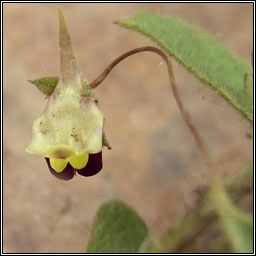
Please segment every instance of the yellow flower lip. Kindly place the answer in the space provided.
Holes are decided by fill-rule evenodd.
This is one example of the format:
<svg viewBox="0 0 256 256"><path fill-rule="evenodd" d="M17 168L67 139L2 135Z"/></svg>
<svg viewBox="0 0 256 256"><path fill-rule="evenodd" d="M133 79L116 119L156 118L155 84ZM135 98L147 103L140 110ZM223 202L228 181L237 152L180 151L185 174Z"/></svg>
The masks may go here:
<svg viewBox="0 0 256 256"><path fill-rule="evenodd" d="M55 171L59 173L63 171L66 167L68 163L68 160L64 159L50 158L50 164L51 166Z"/></svg>
<svg viewBox="0 0 256 256"><path fill-rule="evenodd" d="M74 159L55 159L45 158L50 171L56 178L63 180L71 180L77 172L79 175L87 177L92 176L100 172L103 166L102 161L102 152L87 155L83 155L72 157Z"/></svg>
<svg viewBox="0 0 256 256"><path fill-rule="evenodd" d="M78 155L70 156L72 157L68 158L68 162L70 163L73 168L77 169L81 169L85 167L88 161L89 157L89 155L88 154L84 154L82 155Z"/></svg>
<svg viewBox="0 0 256 256"><path fill-rule="evenodd" d="M87 155L89 154L84 154L82 155L74 155L68 158L50 158L50 164L53 169L57 172L62 172L66 167L69 162L73 168L76 169L81 169L85 167L88 161L89 156Z"/></svg>

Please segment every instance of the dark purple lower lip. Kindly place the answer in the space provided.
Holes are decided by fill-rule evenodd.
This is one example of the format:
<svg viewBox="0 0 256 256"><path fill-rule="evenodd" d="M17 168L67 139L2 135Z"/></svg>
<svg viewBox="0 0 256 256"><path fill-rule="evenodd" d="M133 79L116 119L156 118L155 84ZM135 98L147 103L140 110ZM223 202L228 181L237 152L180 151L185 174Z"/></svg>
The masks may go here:
<svg viewBox="0 0 256 256"><path fill-rule="evenodd" d="M49 158L45 158L51 173L57 178L61 179L62 180L68 180L72 179L75 173L75 171L73 167L68 163L67 167L61 172L60 173L55 171L52 167L51 167Z"/></svg>
<svg viewBox="0 0 256 256"><path fill-rule="evenodd" d="M72 179L76 172L83 176L87 177L92 176L96 174L101 170L103 166L102 161L102 152L98 152L100 153L93 154L89 154L89 159L87 165L83 168L79 170L78 169L74 169L69 162L67 166L62 172L59 173L54 170L51 166L50 163L49 158L45 158L48 166L52 174L56 177L62 180L68 180Z"/></svg>
<svg viewBox="0 0 256 256"><path fill-rule="evenodd" d="M101 171L102 167L103 167L102 158L102 150L101 152L93 154L89 154L89 159L87 165L82 169L76 171L81 175L87 177L92 176L96 174Z"/></svg>

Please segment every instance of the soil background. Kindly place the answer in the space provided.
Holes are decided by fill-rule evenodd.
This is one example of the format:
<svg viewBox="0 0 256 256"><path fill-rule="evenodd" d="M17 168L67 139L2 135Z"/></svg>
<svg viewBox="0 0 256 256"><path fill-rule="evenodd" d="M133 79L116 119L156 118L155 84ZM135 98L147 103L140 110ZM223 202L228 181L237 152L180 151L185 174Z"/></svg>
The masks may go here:
<svg viewBox="0 0 256 256"><path fill-rule="evenodd" d="M86 3L59 4L35 3L4 3L3 14L3 51L4 55L3 112L3 233L4 251L11 253L85 253L94 217L101 204L112 199L120 199L130 206L135 208L144 219L152 232L159 236L178 221L193 205L196 197L194 190L206 182L207 170L200 156L193 140L179 112L170 89L166 68L159 57L149 53L141 53L127 59L116 68L96 91L106 118L105 130L113 150L103 149L104 168L98 175L88 178L77 175L73 180L67 182L56 179L49 171L43 158L27 154L24 150L31 141L32 123L44 108L46 101L44 96L25 80L48 76L55 76L59 74L59 56L57 8L61 8L68 24L77 61L82 75L91 81L115 58L126 51L140 46L155 45L149 39L136 33L112 24L113 21L125 18L139 11L148 11L158 14L177 17L204 30L242 57L251 63L251 54L253 47L253 4L225 3L190 4L186 3L157 3L153 4L135 3L90 4ZM227 179L234 174L252 158L252 140L247 138L251 128L240 114L173 60L176 79L181 96L209 150L222 171L223 179Z"/></svg>

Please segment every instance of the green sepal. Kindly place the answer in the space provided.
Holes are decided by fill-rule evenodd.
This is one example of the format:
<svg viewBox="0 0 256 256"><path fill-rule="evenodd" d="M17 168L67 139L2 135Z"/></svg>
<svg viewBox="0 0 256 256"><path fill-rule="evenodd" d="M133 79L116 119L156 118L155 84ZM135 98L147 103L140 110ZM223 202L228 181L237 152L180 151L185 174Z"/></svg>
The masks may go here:
<svg viewBox="0 0 256 256"><path fill-rule="evenodd" d="M59 79L59 77L44 77L40 78L32 80L26 80L29 82L34 85L42 92L48 96L52 94L58 83ZM82 95L86 97L88 97L92 96L92 90L89 86L86 80L84 80L83 82L82 80L83 91Z"/></svg>
<svg viewBox="0 0 256 256"><path fill-rule="evenodd" d="M28 82L29 82L37 87L40 91L49 96L50 95L52 94L58 83L59 79L58 77L43 77L41 78L32 80L28 80Z"/></svg>

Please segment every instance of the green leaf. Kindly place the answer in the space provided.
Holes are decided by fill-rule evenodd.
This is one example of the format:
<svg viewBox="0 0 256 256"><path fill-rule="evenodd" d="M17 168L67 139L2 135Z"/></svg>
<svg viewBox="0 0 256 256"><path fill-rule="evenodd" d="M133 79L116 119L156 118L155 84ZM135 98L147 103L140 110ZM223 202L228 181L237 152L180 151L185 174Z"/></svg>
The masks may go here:
<svg viewBox="0 0 256 256"><path fill-rule="evenodd" d="M147 36L157 43L160 47L170 55L176 58L187 70L191 71L194 75L221 95L233 106L237 109L248 119L252 122L253 114L251 100L243 85L243 79L245 74L251 71L250 64L227 49L205 32L198 29L193 26L185 24L184 22L175 18L169 18L147 13L138 13L125 20L115 22L123 27L137 31ZM250 85L252 88L252 79L250 79Z"/></svg>
<svg viewBox="0 0 256 256"><path fill-rule="evenodd" d="M33 80L27 80L34 85L42 92L47 95L51 95L53 92L58 83L59 79L58 77L45 77L41 78Z"/></svg>
<svg viewBox="0 0 256 256"><path fill-rule="evenodd" d="M91 238L88 245L88 253L134 253L138 251L142 243L146 237L148 233L147 227L144 222L137 214L134 210L127 206L123 203L119 201L113 200L103 205L99 210L95 218L92 230Z"/></svg>
<svg viewBox="0 0 256 256"><path fill-rule="evenodd" d="M253 220L252 216L251 216L237 208L231 201L224 187L218 179L214 177L212 184L210 193L210 197L213 201L213 205L219 217L224 231L229 239L235 253L253 253Z"/></svg>

